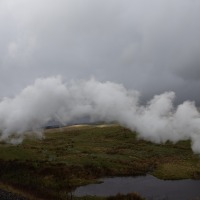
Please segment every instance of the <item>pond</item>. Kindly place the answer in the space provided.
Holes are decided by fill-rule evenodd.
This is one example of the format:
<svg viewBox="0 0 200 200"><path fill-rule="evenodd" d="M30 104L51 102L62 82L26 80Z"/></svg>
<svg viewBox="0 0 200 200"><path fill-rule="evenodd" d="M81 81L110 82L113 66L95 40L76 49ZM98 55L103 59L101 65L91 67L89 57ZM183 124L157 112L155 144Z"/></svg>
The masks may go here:
<svg viewBox="0 0 200 200"><path fill-rule="evenodd" d="M119 193L123 194L127 194L133 192L135 192L146 198L148 200L200 200L200 180L192 180L188 179L184 180L162 180L150 175L146 176L132 177L118 177L101 179L99 180L103 182L99 184L92 184L80 187L75 190L74 195L77 196L83 196L87 195L96 196L113 196Z"/></svg>

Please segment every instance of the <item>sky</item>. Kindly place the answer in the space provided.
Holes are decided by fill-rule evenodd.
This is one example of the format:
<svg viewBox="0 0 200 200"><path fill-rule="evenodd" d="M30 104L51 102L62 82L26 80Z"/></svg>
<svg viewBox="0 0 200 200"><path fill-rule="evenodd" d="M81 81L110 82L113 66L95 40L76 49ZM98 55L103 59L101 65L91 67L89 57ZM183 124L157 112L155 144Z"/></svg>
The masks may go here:
<svg viewBox="0 0 200 200"><path fill-rule="evenodd" d="M132 89L139 91L144 100L150 99L156 94L160 94L166 91L174 91L178 102L189 100L194 101L200 105L200 95L199 91L200 85L200 25L199 21L200 17L200 1L196 0L55 0L0 0L0 98L7 96L14 96L19 93L22 89L31 84L38 78L44 78L61 75L66 82L73 80L87 80L93 77L99 81L110 81L119 84L123 84L125 88Z"/></svg>

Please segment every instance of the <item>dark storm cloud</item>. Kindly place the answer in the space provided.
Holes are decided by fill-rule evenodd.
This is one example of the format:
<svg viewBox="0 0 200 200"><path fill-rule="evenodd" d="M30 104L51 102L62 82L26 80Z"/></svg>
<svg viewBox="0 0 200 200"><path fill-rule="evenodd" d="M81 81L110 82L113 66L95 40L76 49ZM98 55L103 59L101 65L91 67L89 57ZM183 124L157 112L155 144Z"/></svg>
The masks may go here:
<svg viewBox="0 0 200 200"><path fill-rule="evenodd" d="M17 92L26 85L39 77L45 77L60 74L67 80L74 79L87 79L94 75L99 80L108 80L124 84L126 87L136 89L142 92L146 99L154 94L172 90L177 92L177 97L181 100L193 97L196 101L200 102L200 100L197 89L200 85L200 61L199 57L200 47L200 39L199 41L200 29L199 17L200 2L193 0L108 0L60 0L56 1L50 0L0 0L0 21L1 25L0 30L1 34L0 43L0 86L1 96L10 95Z"/></svg>

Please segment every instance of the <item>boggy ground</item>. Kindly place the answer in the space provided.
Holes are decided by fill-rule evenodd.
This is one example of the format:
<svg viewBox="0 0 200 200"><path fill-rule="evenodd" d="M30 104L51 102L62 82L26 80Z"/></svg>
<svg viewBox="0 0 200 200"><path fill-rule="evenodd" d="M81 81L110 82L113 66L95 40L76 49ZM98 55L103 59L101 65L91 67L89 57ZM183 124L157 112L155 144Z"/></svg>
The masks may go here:
<svg viewBox="0 0 200 200"><path fill-rule="evenodd" d="M190 146L190 141L182 141L176 144L168 142L165 144L156 144L146 141L137 139L137 134L118 125L87 125L83 126L73 126L56 129L44 130L45 139L41 140L30 138L25 139L23 143L17 146L5 144L0 144L0 188L15 192L23 195L30 199L71 199L70 191L72 191L78 186L93 182L98 178L108 176L134 176L149 173L161 179L185 179L187 178L200 179L200 157L192 152ZM131 197L126 196L110 197L112 199L143 199L130 193ZM72 199L107 199L90 197L79 198Z"/></svg>

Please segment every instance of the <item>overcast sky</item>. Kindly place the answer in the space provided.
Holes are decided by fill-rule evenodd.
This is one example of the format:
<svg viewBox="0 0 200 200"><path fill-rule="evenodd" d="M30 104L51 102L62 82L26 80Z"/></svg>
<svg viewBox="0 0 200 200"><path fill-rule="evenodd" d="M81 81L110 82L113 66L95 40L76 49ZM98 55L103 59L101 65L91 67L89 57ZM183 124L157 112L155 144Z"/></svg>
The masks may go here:
<svg viewBox="0 0 200 200"><path fill-rule="evenodd" d="M165 91L175 91L178 100L181 101L188 99L200 103L200 11L200 0L55 0L0 0L0 97L15 95L22 89L39 77L47 77L57 75L61 75L67 81L74 79L87 79L94 77L100 81L112 81L118 83L122 83L125 87L138 90L144 98L150 98L155 94L159 94Z"/></svg>

